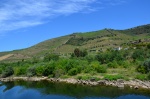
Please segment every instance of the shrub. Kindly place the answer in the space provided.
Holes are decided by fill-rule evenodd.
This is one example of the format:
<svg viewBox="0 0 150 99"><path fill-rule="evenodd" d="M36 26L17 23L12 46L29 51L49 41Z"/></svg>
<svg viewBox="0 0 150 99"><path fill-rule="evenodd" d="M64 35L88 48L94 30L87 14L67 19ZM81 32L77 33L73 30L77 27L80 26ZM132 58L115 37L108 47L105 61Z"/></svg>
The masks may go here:
<svg viewBox="0 0 150 99"><path fill-rule="evenodd" d="M118 66L117 62L115 61L109 63L106 65L110 68L117 68Z"/></svg>
<svg viewBox="0 0 150 99"><path fill-rule="evenodd" d="M36 70L35 66L31 66L33 67L29 67L27 71L27 76L30 77L37 75L36 74Z"/></svg>
<svg viewBox="0 0 150 99"><path fill-rule="evenodd" d="M44 70L44 66L37 66L36 69L36 75L41 76L43 75Z"/></svg>
<svg viewBox="0 0 150 99"><path fill-rule="evenodd" d="M43 75L46 76L53 74L54 68L55 70L55 66L54 62L50 62L52 63L46 65L44 68Z"/></svg>
<svg viewBox="0 0 150 99"><path fill-rule="evenodd" d="M85 73L89 73L95 70L90 66L86 66L83 71Z"/></svg>
<svg viewBox="0 0 150 99"><path fill-rule="evenodd" d="M2 68L0 68L0 74L2 74Z"/></svg>
<svg viewBox="0 0 150 99"><path fill-rule="evenodd" d="M58 78L66 73L65 72L63 69L57 69L53 72L54 76L54 77Z"/></svg>
<svg viewBox="0 0 150 99"><path fill-rule="evenodd" d="M73 68L68 71L68 75L72 76L77 74L78 72L77 68Z"/></svg>
<svg viewBox="0 0 150 99"><path fill-rule="evenodd" d="M10 76L14 74L14 71L12 67L8 66L8 68L7 66L2 74L2 77L6 77Z"/></svg>
<svg viewBox="0 0 150 99"><path fill-rule="evenodd" d="M148 49L150 49L150 42L147 46Z"/></svg>
<svg viewBox="0 0 150 99"><path fill-rule="evenodd" d="M150 80L150 71L147 76L148 80Z"/></svg>
<svg viewBox="0 0 150 99"><path fill-rule="evenodd" d="M130 65L131 64L127 61L123 61L122 64L122 65L124 68L128 68Z"/></svg>
<svg viewBox="0 0 150 99"><path fill-rule="evenodd" d="M140 49L136 50L135 50L132 55L132 57L134 60L135 61L137 59L141 60L144 59L144 51Z"/></svg>
<svg viewBox="0 0 150 99"><path fill-rule="evenodd" d="M21 75L25 75L27 70L27 68L25 67L19 67L16 69L16 73L14 73L18 76Z"/></svg>
<svg viewBox="0 0 150 99"><path fill-rule="evenodd" d="M107 71L106 67L102 66L98 66L96 69L97 72L100 73L106 73Z"/></svg>
<svg viewBox="0 0 150 99"><path fill-rule="evenodd" d="M146 73L150 72L150 59L149 59L145 61L144 62L143 64L138 66L137 71L142 73Z"/></svg>
<svg viewBox="0 0 150 99"><path fill-rule="evenodd" d="M59 56L55 54L46 54L44 58L44 61L47 62L48 62L52 60L57 61L59 58Z"/></svg>

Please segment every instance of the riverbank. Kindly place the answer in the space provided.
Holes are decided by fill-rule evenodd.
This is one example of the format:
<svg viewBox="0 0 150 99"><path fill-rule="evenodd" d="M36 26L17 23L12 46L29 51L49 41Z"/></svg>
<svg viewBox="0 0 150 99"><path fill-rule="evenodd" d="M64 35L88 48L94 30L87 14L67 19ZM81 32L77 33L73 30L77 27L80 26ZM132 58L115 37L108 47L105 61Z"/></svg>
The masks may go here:
<svg viewBox="0 0 150 99"><path fill-rule="evenodd" d="M114 86L121 88L124 88L125 86L129 86L130 88L139 89L139 88L150 89L150 81L146 81L136 80L138 79L126 81L121 79L113 81L106 80L102 80L96 81L94 79L88 80L80 80L72 78L63 79L57 78L59 79L55 78L41 77L8 77L6 78L0 78L0 81L3 82L17 81L21 80L28 81L44 81L44 80L52 82L62 82L74 84L90 85L91 86L99 85Z"/></svg>

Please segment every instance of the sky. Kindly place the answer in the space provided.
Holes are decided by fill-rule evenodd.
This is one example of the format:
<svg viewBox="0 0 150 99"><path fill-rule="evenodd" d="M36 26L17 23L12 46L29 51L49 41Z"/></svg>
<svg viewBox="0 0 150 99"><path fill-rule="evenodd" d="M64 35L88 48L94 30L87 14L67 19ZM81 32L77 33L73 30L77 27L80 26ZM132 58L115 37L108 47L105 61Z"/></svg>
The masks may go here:
<svg viewBox="0 0 150 99"><path fill-rule="evenodd" d="M146 24L150 24L150 0L0 0L0 52L4 51L8 51L20 49L27 48L46 40L66 35L78 32L86 32L104 29L105 28L120 29L124 29L131 28L137 26Z"/></svg>

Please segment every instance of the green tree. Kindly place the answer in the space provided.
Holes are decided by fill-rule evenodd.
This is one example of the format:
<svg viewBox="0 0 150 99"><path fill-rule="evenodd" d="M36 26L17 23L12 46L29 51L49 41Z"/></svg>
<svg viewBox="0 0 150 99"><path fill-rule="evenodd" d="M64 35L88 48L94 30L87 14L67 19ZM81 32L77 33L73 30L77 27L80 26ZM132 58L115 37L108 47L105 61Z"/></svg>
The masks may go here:
<svg viewBox="0 0 150 99"><path fill-rule="evenodd" d="M78 69L77 68L73 68L68 71L68 75L72 76L77 74L78 73Z"/></svg>
<svg viewBox="0 0 150 99"><path fill-rule="evenodd" d="M144 62L143 64L138 66L137 71L142 73L146 73L150 72L150 59L149 59L145 61Z"/></svg>
<svg viewBox="0 0 150 99"><path fill-rule="evenodd" d="M74 55L77 57L80 57L81 53L79 49L80 48L76 48L74 51Z"/></svg>
<svg viewBox="0 0 150 99"><path fill-rule="evenodd" d="M148 49L150 49L150 42L147 46Z"/></svg>
<svg viewBox="0 0 150 99"><path fill-rule="evenodd" d="M44 61L47 62L51 61L52 60L57 61L59 59L59 55L53 54L46 54L44 58Z"/></svg>
<svg viewBox="0 0 150 99"><path fill-rule="evenodd" d="M2 74L2 77L6 77L10 76L14 74L14 69L10 66L8 66L8 68L7 66Z"/></svg>

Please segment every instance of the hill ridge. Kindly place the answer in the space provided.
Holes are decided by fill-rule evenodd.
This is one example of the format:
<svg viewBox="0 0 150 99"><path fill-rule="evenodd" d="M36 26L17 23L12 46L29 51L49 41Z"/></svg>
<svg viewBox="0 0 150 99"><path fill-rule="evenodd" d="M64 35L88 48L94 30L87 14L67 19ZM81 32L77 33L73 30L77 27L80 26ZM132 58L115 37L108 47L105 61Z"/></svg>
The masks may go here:
<svg viewBox="0 0 150 99"><path fill-rule="evenodd" d="M74 33L56 38L50 39L39 43L31 47L25 49L12 51L8 52L0 52L0 58L10 54L14 54L13 55L7 58L3 59L4 62L4 60L11 61L16 60L29 59L33 57L42 57L47 53L54 53L58 54L62 56L67 56L71 54L74 50L76 48L85 49L90 53L94 53L102 51L104 51L110 48L114 49L119 47L122 46L122 47L127 46L134 44L142 43L145 44L150 42L150 24L148 24L146 25L139 26L132 28L123 30L105 29L96 31L81 33ZM2 61L1 59L0 61Z"/></svg>

